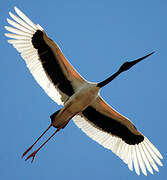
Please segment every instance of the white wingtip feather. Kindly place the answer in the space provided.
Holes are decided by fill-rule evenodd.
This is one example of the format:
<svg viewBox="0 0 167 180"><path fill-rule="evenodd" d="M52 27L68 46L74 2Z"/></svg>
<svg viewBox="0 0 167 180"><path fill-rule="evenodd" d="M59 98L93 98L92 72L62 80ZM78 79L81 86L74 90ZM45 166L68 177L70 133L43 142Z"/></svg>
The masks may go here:
<svg viewBox="0 0 167 180"><path fill-rule="evenodd" d="M28 32L33 33L37 30L35 30L28 24L20 18L19 17L15 15L10 12L9 13L9 14L13 20L15 20L18 24L19 22L19 24L22 28L26 28L27 30L25 31L30 31ZM13 26L15 26L14 24ZM17 26L18 26L18 25L17 24Z"/></svg>
<svg viewBox="0 0 167 180"><path fill-rule="evenodd" d="M141 145L140 143L138 146L143 160L146 166L146 167L151 174L153 174L153 171L147 158L145 154Z"/></svg>
<svg viewBox="0 0 167 180"><path fill-rule="evenodd" d="M122 157L123 161L127 164L128 164L128 149L129 145L127 143L124 148L124 151Z"/></svg>
<svg viewBox="0 0 167 180"><path fill-rule="evenodd" d="M145 142L143 142L147 148L150 154L155 161L156 163L157 161L157 164L160 164L158 165L163 166L160 160L155 153L155 151L153 151L149 145Z"/></svg>
<svg viewBox="0 0 167 180"><path fill-rule="evenodd" d="M36 26L25 14L15 6L14 8L17 14L28 24L35 30L37 30L37 27Z"/></svg>
<svg viewBox="0 0 167 180"><path fill-rule="evenodd" d="M33 35L22 31L15 28L9 27L10 26L5 26L5 29L15 34L22 35L23 36L27 36L31 38L32 36Z"/></svg>
<svg viewBox="0 0 167 180"><path fill-rule="evenodd" d="M147 143L148 145L149 143L149 145L155 153L160 159L164 159L163 158L161 154L153 144L145 137L145 139Z"/></svg>
<svg viewBox="0 0 167 180"><path fill-rule="evenodd" d="M133 151L132 150L132 146L129 146L129 156L128 160L129 158L128 165L129 170L133 171L133 166L132 159L132 155Z"/></svg>
<svg viewBox="0 0 167 180"><path fill-rule="evenodd" d="M132 158L133 160L134 168L138 176L139 174L140 176L140 172L138 160L137 158L135 146L132 147L133 153Z"/></svg>
<svg viewBox="0 0 167 180"><path fill-rule="evenodd" d="M148 158L149 162L154 169L155 171L159 172L159 170L153 159L147 149L144 143L141 143L141 147L142 146L147 158Z"/></svg>
<svg viewBox="0 0 167 180"><path fill-rule="evenodd" d="M146 168L141 155L140 150L137 144L136 146L135 144L136 154L140 168L145 176L147 176L147 173Z"/></svg>
<svg viewBox="0 0 167 180"><path fill-rule="evenodd" d="M19 40L28 39L30 38L24 36L13 34L7 33L3 34L7 37L15 39L21 39Z"/></svg>

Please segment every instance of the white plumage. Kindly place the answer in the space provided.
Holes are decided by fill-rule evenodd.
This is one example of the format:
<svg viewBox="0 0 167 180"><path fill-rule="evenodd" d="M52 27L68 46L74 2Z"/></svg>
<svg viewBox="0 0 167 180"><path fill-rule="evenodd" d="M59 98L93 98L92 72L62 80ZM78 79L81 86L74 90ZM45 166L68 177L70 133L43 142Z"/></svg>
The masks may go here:
<svg viewBox="0 0 167 180"><path fill-rule="evenodd" d="M158 159L161 158L162 160L162 156L153 145L152 148L157 150L153 151L150 146L151 145L149 140L145 137L143 142L137 145L128 145L118 138L108 134L91 125L87 120L85 122L85 118L81 118L83 117L79 115L73 118L73 119L77 126L91 138L106 148L113 151L116 155L120 157L128 166L131 171L133 170L133 164L137 174L140 175L139 165L144 175L147 175L146 167L151 174L153 174L153 170L152 170L151 166L153 167L155 171L159 171L157 166L155 162L161 166L163 166L160 160ZM148 144L145 142L149 142Z"/></svg>
<svg viewBox="0 0 167 180"><path fill-rule="evenodd" d="M64 106L60 112L61 114L68 109L67 104L73 103L80 91L86 87L93 88L90 83L80 76L66 59L56 43L49 39L43 29L40 25L36 25L25 15L17 8L15 6L14 8L18 16L14 15L13 13L9 12L10 17L14 20L7 19L7 21L12 27L5 26L5 29L12 33L7 33L4 35L12 39L7 41L15 47L25 61L27 66L37 82L56 103ZM156 163L161 166L162 166L161 160L162 156L152 143L135 128L130 120L121 115L112 108L97 94L97 98L91 100L93 101L89 105L86 100L87 105L79 112L77 114L71 115L76 125L91 138L106 148L111 150L125 162L131 171L134 169L139 176L141 170L144 175L147 175L147 170L153 175L153 168L155 171L159 171ZM132 140L139 136L143 137L143 140L134 142L130 140L128 142L128 137L122 132L118 133L118 129L116 128L115 123L120 126L123 130L131 135ZM50 70L54 64L56 68L57 72L50 72L45 65L46 62ZM37 38L34 40L37 33L42 33L41 37L40 44ZM109 124L105 127L103 123L103 118ZM48 58L56 58L53 62ZM60 79L55 80L57 75ZM152 53L143 58L149 57ZM40 48L44 48L43 52ZM111 128L107 127L111 124ZM65 118L64 122L68 120ZM57 116L60 116L59 112ZM111 119L111 122L108 120Z"/></svg>

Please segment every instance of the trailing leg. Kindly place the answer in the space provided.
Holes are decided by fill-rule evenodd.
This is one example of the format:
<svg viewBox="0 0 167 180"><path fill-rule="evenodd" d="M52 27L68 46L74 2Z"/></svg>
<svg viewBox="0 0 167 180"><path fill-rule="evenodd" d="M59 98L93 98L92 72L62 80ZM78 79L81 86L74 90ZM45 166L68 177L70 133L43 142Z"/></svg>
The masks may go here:
<svg viewBox="0 0 167 180"><path fill-rule="evenodd" d="M57 111L53 114L50 116L51 120L51 124L49 126L41 135L28 149L23 153L22 158L30 151L33 147L41 138L53 125L52 124L53 121L55 121L57 114L61 111L59 110Z"/></svg>
<svg viewBox="0 0 167 180"><path fill-rule="evenodd" d="M23 153L22 158L28 153L39 140L40 138L41 140L41 138L52 126L52 125L51 123L48 127L41 135L28 149Z"/></svg>
<svg viewBox="0 0 167 180"><path fill-rule="evenodd" d="M70 120L70 119L64 123L58 128L56 130L43 144L36 150L27 157L26 160L27 160L32 157L32 161L30 162L33 162L35 157L35 156L40 149L51 139L54 135L67 125Z"/></svg>

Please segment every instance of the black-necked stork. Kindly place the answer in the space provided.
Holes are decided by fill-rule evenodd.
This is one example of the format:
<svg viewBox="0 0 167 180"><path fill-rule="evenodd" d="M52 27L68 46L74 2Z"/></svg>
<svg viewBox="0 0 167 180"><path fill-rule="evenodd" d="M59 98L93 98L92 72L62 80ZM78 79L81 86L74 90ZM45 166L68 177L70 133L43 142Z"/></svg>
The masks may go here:
<svg viewBox="0 0 167 180"><path fill-rule="evenodd" d="M133 165L137 174L139 175L141 170L146 176L148 171L153 174L153 169L159 171L156 163L161 166L162 166L161 160L162 156L152 143L141 133L140 133L129 119L120 114L105 102L99 94L100 89L109 83L121 73L129 69L136 64L154 53L152 53L131 62L126 62L120 67L118 71L105 80L99 83L91 83L85 80L72 66L67 60L56 43L49 38L43 29L39 24L35 25L32 21L17 8L15 6L15 10L18 16L15 15L9 12L10 17L14 20L7 19L8 23L14 27L4 27L9 31L13 33L11 34L5 33L6 37L13 38L7 41L14 46L18 50L35 79L50 97L58 104L64 107L50 116L51 120L51 124L37 140L32 146L28 148L23 155L24 156L29 152L36 143L46 132L51 126L57 128L53 135L35 151L26 158L26 160L32 157L32 162L36 154L48 141L52 137L61 129L65 127L72 118L77 126L83 130L88 136L106 148L111 150L127 164L130 170L133 170Z"/></svg>

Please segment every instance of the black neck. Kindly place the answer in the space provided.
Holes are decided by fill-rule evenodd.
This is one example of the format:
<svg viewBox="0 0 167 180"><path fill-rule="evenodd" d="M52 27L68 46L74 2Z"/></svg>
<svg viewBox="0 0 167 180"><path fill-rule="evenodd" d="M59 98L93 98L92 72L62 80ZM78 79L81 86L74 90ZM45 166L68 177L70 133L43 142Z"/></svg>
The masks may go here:
<svg viewBox="0 0 167 180"><path fill-rule="evenodd" d="M119 69L119 70L108 78L101 82L96 85L101 88L102 87L106 85L112 81L114 79L120 74L123 72L128 70L133 66L144 59L153 54L155 52L153 52L136 60L129 62L125 62Z"/></svg>
<svg viewBox="0 0 167 180"><path fill-rule="evenodd" d="M119 69L117 72L110 76L110 77L99 83L98 84L97 86L101 88L102 87L103 87L109 83L118 76L121 72Z"/></svg>

